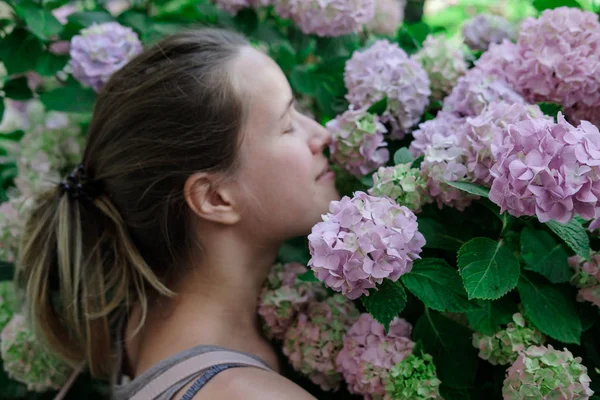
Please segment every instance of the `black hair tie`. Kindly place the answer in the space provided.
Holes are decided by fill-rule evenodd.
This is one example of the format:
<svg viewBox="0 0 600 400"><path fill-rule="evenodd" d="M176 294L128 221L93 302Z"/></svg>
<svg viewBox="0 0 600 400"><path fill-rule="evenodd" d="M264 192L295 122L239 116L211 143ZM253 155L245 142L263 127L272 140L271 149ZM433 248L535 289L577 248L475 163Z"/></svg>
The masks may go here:
<svg viewBox="0 0 600 400"><path fill-rule="evenodd" d="M60 196L67 192L70 199L77 200L86 200L91 202L103 192L103 186L100 182L90 178L85 171L83 164L79 164L75 170L71 173L59 184Z"/></svg>

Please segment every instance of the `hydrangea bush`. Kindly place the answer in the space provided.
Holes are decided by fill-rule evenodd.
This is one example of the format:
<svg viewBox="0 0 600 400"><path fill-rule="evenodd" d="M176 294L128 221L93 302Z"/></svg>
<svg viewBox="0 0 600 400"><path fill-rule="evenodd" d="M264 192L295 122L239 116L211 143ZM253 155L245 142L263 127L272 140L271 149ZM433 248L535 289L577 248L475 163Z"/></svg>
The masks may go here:
<svg viewBox="0 0 600 400"><path fill-rule="evenodd" d="M266 337L282 352L282 372L319 399L488 399L590 399L600 391L600 256L599 168L600 164L600 27L597 11L568 0L534 1L531 17L519 21L497 6L460 24L462 35L453 37L451 29L415 21L415 3L402 0L171 0L147 3L116 1L86 3L44 2L7 3L12 13L2 21L0 121L0 328L4 328L0 374L0 398L23 399L38 396L25 390L49 391L40 396L54 397L61 387L67 399L107 398L108 387L84 374L65 386L71 370L49 355L28 329L10 280L13 276L24 222L38 194L53 186L78 163L96 97L111 76L159 38L197 24L239 30L280 65L304 114L325 125L331 133L331 143L325 151L337 172L339 197L307 236L284 243L257 299L257 316Z"/></svg>

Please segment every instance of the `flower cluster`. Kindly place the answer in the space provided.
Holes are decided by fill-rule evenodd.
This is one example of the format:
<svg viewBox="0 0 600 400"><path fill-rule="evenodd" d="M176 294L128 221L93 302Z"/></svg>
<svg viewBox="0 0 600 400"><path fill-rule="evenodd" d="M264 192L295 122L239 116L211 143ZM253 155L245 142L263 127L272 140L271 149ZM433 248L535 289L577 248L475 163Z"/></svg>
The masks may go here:
<svg viewBox="0 0 600 400"><path fill-rule="evenodd" d="M131 28L125 27L115 22L108 22L100 24L95 24L83 30L71 39L70 54L71 59L70 64L73 75L78 81L93 88L98 91L103 87L112 75L142 51L142 45L137 35Z"/></svg>
<svg viewBox="0 0 600 400"><path fill-rule="evenodd" d="M499 101L503 101L511 104L516 103L525 103L524 99L518 94L502 79L477 68L474 68L459 79L456 85L450 94L444 101L443 110L449 112L453 112L461 116L476 116L483 110L485 106L492 102Z"/></svg>
<svg viewBox="0 0 600 400"><path fill-rule="evenodd" d="M374 17L367 24L367 30L376 34L394 36L396 35L398 28L402 23L404 19L404 11L406 4L406 0L375 0L375 8Z"/></svg>
<svg viewBox="0 0 600 400"><path fill-rule="evenodd" d="M360 314L352 302L341 295L337 294L322 301L309 304L306 313L301 313L295 323L288 330L285 335L283 345L283 352L288 358L293 368L308 377L313 382L325 390L338 390L342 377L336 370L335 359L342 347L344 335L356 320Z"/></svg>
<svg viewBox="0 0 600 400"><path fill-rule="evenodd" d="M75 121L66 114L58 112L49 112L44 115L42 122L28 130L21 140L16 155L19 174L15 181L17 187L22 195L29 196L54 187L73 166L80 160L83 141L80 128Z"/></svg>
<svg viewBox="0 0 600 400"><path fill-rule="evenodd" d="M491 44L488 50L482 54L480 58L475 63L475 69L481 71L485 75L492 76L503 81L509 86L514 89L514 83L516 71L516 66L519 56L516 44L506 39L500 43Z"/></svg>
<svg viewBox="0 0 600 400"><path fill-rule="evenodd" d="M587 261L580 256L573 256L568 259L569 265L574 269L574 274L570 280L571 284L579 288L577 299L579 301L588 301L600 308L600 253L595 253L590 256L590 261Z"/></svg>
<svg viewBox="0 0 600 400"><path fill-rule="evenodd" d="M441 382L437 377L436 369L430 354L423 354L419 356L413 353L409 355L403 360L392 368L386 379L386 394L383 400L406 399L441 399L439 388Z"/></svg>
<svg viewBox="0 0 600 400"><path fill-rule="evenodd" d="M479 357L489 362L493 365L507 365L513 363L517 358L519 352L532 345L543 345L546 339L544 335L537 330L528 327L525 320L519 312L513 315L513 322L508 323L507 327L497 332L491 336L484 335L478 332L473 333L473 346L479 350Z"/></svg>
<svg viewBox="0 0 600 400"><path fill-rule="evenodd" d="M504 136L504 132L509 125L530 119L547 119L550 123L554 120L549 117L545 117L538 106L518 103L509 104L504 102L491 102L478 116L466 119L466 124L465 137L466 141L465 146L468 156L467 165L470 176L473 181L490 187L492 178L490 170L495 161L491 149L493 141L500 145Z"/></svg>
<svg viewBox="0 0 600 400"><path fill-rule="evenodd" d="M319 36L337 36L349 34L357 32L374 17L375 11L375 0L355 0L351 1L343 0L285 0L284 5L280 5L276 8L282 16L291 18L305 34L315 34Z"/></svg>
<svg viewBox="0 0 600 400"><path fill-rule="evenodd" d="M259 299L258 314L262 317L263 327L267 337L281 340L299 312L304 311L309 301L320 300L326 298L326 290L317 282L304 282L297 279L298 276L308 271L307 267L299 263L289 263L287 264L275 264L272 268L263 287Z"/></svg>
<svg viewBox="0 0 600 400"><path fill-rule="evenodd" d="M417 219L413 212L406 207L398 205L388 198L370 196L363 192L356 192L352 199L346 196L339 201L331 201L329 214L323 216L323 221L315 225L308 237L311 256L309 263L317 278L334 290L343 293L351 299L355 299L364 294L368 295L368 289L374 288L386 278L395 281L402 275L410 271L414 260L418 259L426 240L418 230Z"/></svg>
<svg viewBox="0 0 600 400"><path fill-rule="evenodd" d="M390 323L389 332L385 333L383 325L376 321L367 313L363 313L360 317L348 331L344 337L343 346L336 359L338 370L344 377L350 392L363 395L367 398L385 395L385 382L391 368L411 354L415 343L410 340L412 327L405 319L396 318Z"/></svg>
<svg viewBox="0 0 600 400"><path fill-rule="evenodd" d="M386 144L383 134L388 131L376 115L366 112L366 107L358 110L351 109L325 124L333 137L329 147L330 149L331 160L357 177L361 177L384 165L389 159L389 151L385 148Z"/></svg>
<svg viewBox="0 0 600 400"><path fill-rule="evenodd" d="M442 100L446 95L450 93L460 77L464 75L467 71L467 64L459 47L442 35L437 36L429 35L424 42L421 50L414 55L414 59L420 63L428 74L430 80L431 96L431 100Z"/></svg>
<svg viewBox="0 0 600 400"><path fill-rule="evenodd" d="M17 298L14 283L11 281L0 281L0 333L4 329L11 320L17 308Z"/></svg>
<svg viewBox="0 0 600 400"><path fill-rule="evenodd" d="M16 197L11 194L9 200L0 204L0 261L4 261L12 263L16 261L18 248L23 231L26 214L33 204L33 200L24 198L23 196Z"/></svg>
<svg viewBox="0 0 600 400"><path fill-rule="evenodd" d="M267 6L274 3L274 0L214 0L215 4L220 8L234 15L238 13L241 9L253 7L263 6Z"/></svg>
<svg viewBox="0 0 600 400"><path fill-rule="evenodd" d="M592 219L598 210L598 200L600 196L600 176L597 171L600 164L600 133L597 127L584 120L577 128L565 121L563 115L559 113L558 124L542 118L525 120L508 126L501 144L492 144L492 149L496 162L491 169L491 173L494 178L490 193L490 199L501 207L503 213L506 209L512 216L537 215L541 223L552 219L564 223L568 222L577 214L586 219Z"/></svg>
<svg viewBox="0 0 600 400"><path fill-rule="evenodd" d="M515 34L515 30L512 24L503 17L489 14L478 14L463 25L462 34L465 43L474 51L486 51L491 44L501 42L505 39L511 39Z"/></svg>
<svg viewBox="0 0 600 400"><path fill-rule="evenodd" d="M590 380L585 366L581 364L581 357L574 358L571 352L566 349L562 351L556 350L550 345L546 346L531 346L520 353L516 361L508 368L503 387L503 400L520 400L525 398L538 399L587 399L594 393L589 389Z"/></svg>
<svg viewBox="0 0 600 400"><path fill-rule="evenodd" d="M513 86L528 100L534 102L544 101L558 103L567 108L575 105L600 107L600 83L597 70L600 63L600 24L595 13L580 10L575 8L561 7L545 10L538 19L529 18L523 23L517 44L518 54Z"/></svg>
<svg viewBox="0 0 600 400"><path fill-rule="evenodd" d="M392 129L391 134L393 138L402 138L407 131L419 121L428 103L431 92L429 79L426 72L420 64L413 60L396 44L391 43L386 40L379 40L367 49L354 52L350 60L345 65L344 81L349 93L345 97L355 108L368 107L387 97L387 108L382 117L382 122L390 122Z"/></svg>
<svg viewBox="0 0 600 400"><path fill-rule="evenodd" d="M25 318L19 314L15 314L10 322L2 331L0 338L0 345L2 358L5 370L11 378L27 385L28 390L41 392L51 389L58 389L66 382L72 370L68 365L47 350L37 339L28 326Z"/></svg>
<svg viewBox="0 0 600 400"><path fill-rule="evenodd" d="M375 196L386 196L392 199L401 206L405 206L415 213L419 212L424 204L430 201L427 190L427 185L418 168L411 168L411 164L399 164L392 167L381 167L373 176L374 183L373 187L369 190L369 194Z"/></svg>

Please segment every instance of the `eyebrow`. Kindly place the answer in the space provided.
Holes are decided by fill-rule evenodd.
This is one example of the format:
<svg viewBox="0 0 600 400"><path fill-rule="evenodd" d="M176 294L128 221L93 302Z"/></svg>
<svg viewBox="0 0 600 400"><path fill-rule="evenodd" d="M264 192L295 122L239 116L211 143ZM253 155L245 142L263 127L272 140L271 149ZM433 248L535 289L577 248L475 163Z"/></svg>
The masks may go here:
<svg viewBox="0 0 600 400"><path fill-rule="evenodd" d="M283 119L291 107L293 106L295 102L295 98L293 96L288 103L285 109L285 110L281 116L280 119Z"/></svg>

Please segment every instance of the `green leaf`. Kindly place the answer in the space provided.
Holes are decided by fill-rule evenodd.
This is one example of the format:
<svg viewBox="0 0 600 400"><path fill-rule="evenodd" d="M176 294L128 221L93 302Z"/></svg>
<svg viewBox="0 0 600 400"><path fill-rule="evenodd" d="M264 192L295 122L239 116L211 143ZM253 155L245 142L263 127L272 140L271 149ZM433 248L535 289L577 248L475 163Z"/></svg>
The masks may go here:
<svg viewBox="0 0 600 400"><path fill-rule="evenodd" d="M259 22L258 20L258 16L255 10L251 8L244 8L235 15L234 20L236 27L247 35L251 35L257 28Z"/></svg>
<svg viewBox="0 0 600 400"><path fill-rule="evenodd" d="M72 83L66 86L57 88L40 95L41 102L45 105L48 110L78 113L88 113L92 112L95 102L96 95L93 89L83 87L76 83Z"/></svg>
<svg viewBox="0 0 600 400"><path fill-rule="evenodd" d="M37 59L43 52L43 48L42 44L38 38L25 30L21 28L15 28L11 33L0 40L0 57L7 71L7 75L22 73L35 69Z"/></svg>
<svg viewBox="0 0 600 400"><path fill-rule="evenodd" d="M395 165L401 164L412 163L414 159L412 155L407 147L402 147L396 151L393 158L394 160Z"/></svg>
<svg viewBox="0 0 600 400"><path fill-rule="evenodd" d="M411 165L411 168L415 168L420 169L421 165L424 160L424 156L422 155L415 159Z"/></svg>
<svg viewBox="0 0 600 400"><path fill-rule="evenodd" d="M369 296L361 296L361 300L367 311L372 315L374 319L381 323L384 327L386 332L388 331L390 322L405 308L407 300L406 293L400 282L394 282L388 279L384 279L382 284L375 291L374 289L369 292Z"/></svg>
<svg viewBox="0 0 600 400"><path fill-rule="evenodd" d="M468 300L460 278L456 270L451 267L444 259L428 258L424 259L416 260L411 271L401 277L402 281L408 290L411 292L428 307L437 311L460 312L464 312L476 309L478 307Z"/></svg>
<svg viewBox="0 0 600 400"><path fill-rule="evenodd" d="M568 255L564 249L562 244L557 243L549 233L543 230L536 230L526 226L521 233L521 254L526 263L526 269L534 271L544 276L552 283L561 283L568 282L573 274L568 262Z"/></svg>
<svg viewBox="0 0 600 400"><path fill-rule="evenodd" d="M384 98L378 101L369 107L367 111L368 112L372 114L381 115L387 110L388 102L388 101L387 97L384 97Z"/></svg>
<svg viewBox="0 0 600 400"><path fill-rule="evenodd" d="M69 55L56 55L49 52L44 52L38 57L36 66L35 71L43 76L53 76L59 71L63 69L69 60Z"/></svg>
<svg viewBox="0 0 600 400"><path fill-rule="evenodd" d="M33 94L31 90L28 85L27 77L24 76L8 80L4 85L3 89L5 93L5 97L16 100L21 101L27 100L32 98Z"/></svg>
<svg viewBox="0 0 600 400"><path fill-rule="evenodd" d="M486 335L492 335L498 330L501 325L511 322L513 314L518 311L514 303L505 297L495 301L479 300L476 302L481 308L476 310L470 311L466 313L469 324L475 331L480 332Z"/></svg>
<svg viewBox="0 0 600 400"><path fill-rule="evenodd" d="M452 233L448 231L448 226L430 218L418 218L418 226L419 230L424 236L426 240L425 247L430 248L448 250L454 252L458 251L459 249L465 242Z"/></svg>
<svg viewBox="0 0 600 400"><path fill-rule="evenodd" d="M28 29L36 36L43 40L48 40L54 36L59 34L63 29L63 25L54 17L50 11L43 9L32 3L28 3L23 6L17 7L26 23Z"/></svg>
<svg viewBox="0 0 600 400"><path fill-rule="evenodd" d="M150 32L152 28L152 21L150 17L143 13L138 11L131 10L127 10L118 16L117 20L123 25L131 27L133 29L142 37L146 36Z"/></svg>
<svg viewBox="0 0 600 400"><path fill-rule="evenodd" d="M446 181L447 184L454 187L458 189L474 195L481 196L486 198L489 197L489 188L479 185L467 182L453 181Z"/></svg>
<svg viewBox="0 0 600 400"><path fill-rule="evenodd" d="M455 388L467 388L474 384L477 365L477 351L472 345L472 332L467 328L437 313L425 308L425 312L416 323L412 337L413 341L421 341L426 353L431 355L436 366L438 377L447 386Z"/></svg>
<svg viewBox="0 0 600 400"><path fill-rule="evenodd" d="M297 65L294 69L290 75L290 81L291 85L296 92L306 95L310 96L314 95L316 88L316 83L314 73L314 67L305 65Z"/></svg>
<svg viewBox="0 0 600 400"><path fill-rule="evenodd" d="M318 282L318 279L315 277L314 272L313 270L308 270L308 271L300 275L297 276L298 280L306 282Z"/></svg>
<svg viewBox="0 0 600 400"><path fill-rule="evenodd" d="M581 8L581 4L575 0L533 0L533 5L538 11L542 11L546 9L552 9L557 8L563 6L575 8Z"/></svg>
<svg viewBox="0 0 600 400"><path fill-rule="evenodd" d="M13 263L3 262L5 261L0 261L0 281L5 281L12 280L14 276L15 267Z"/></svg>
<svg viewBox="0 0 600 400"><path fill-rule="evenodd" d="M461 247L458 253L458 265L469 299L476 298L486 300L492 300L500 298L514 288L519 280L520 270L519 262L512 252L504 246L502 241L497 242L487 238L474 238Z"/></svg>
<svg viewBox="0 0 600 400"><path fill-rule="evenodd" d="M538 105L543 113L546 115L553 117L556 122L558 112L563 112L564 114L563 108L561 105L553 103L545 102L540 102L542 103L538 103Z"/></svg>
<svg viewBox="0 0 600 400"><path fill-rule="evenodd" d="M90 26L95 23L99 24L107 22L114 22L115 18L107 12L101 11L87 11L83 12L78 12L71 14L67 17L67 21L80 26L81 28L85 28Z"/></svg>
<svg viewBox="0 0 600 400"><path fill-rule="evenodd" d="M590 251L590 245L589 238L585 229L577 219L573 219L566 224L563 224L553 220L546 222L546 226L562 239L563 239L568 246L575 251L575 253L587 260L589 259Z"/></svg>
<svg viewBox="0 0 600 400"><path fill-rule="evenodd" d="M0 121L2 121L4 115L5 107L4 97L0 97Z"/></svg>
<svg viewBox="0 0 600 400"><path fill-rule="evenodd" d="M293 70L296 66L296 52L289 42L285 41L281 41L271 45L270 52L271 56L277 63L283 71L288 71Z"/></svg>
<svg viewBox="0 0 600 400"><path fill-rule="evenodd" d="M566 295L555 286L545 283L542 279L532 275L523 273L519 281L518 288L525 314L540 331L552 338L565 343L579 344L582 331L581 321L578 316L577 309L572 298Z"/></svg>

